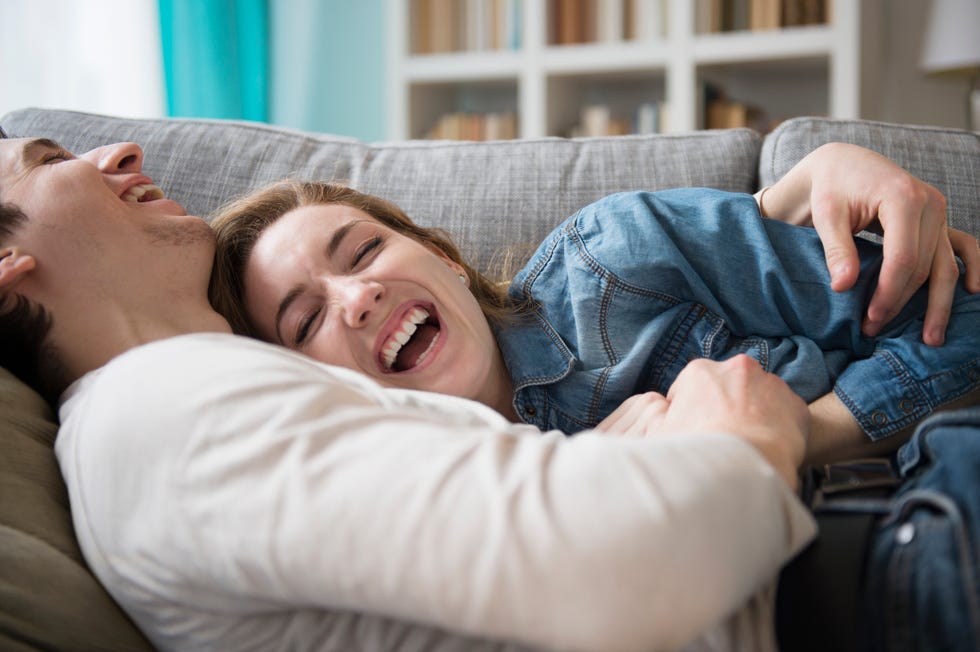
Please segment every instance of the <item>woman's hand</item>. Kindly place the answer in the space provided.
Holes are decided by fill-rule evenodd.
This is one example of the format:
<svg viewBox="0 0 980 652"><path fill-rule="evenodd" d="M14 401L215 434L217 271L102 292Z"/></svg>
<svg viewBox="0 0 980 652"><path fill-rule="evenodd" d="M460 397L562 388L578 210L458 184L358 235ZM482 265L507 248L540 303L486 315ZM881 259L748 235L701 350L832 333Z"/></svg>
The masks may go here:
<svg viewBox="0 0 980 652"><path fill-rule="evenodd" d="M668 402L664 396L656 392L649 392L633 395L627 399L606 418L596 426L597 430L619 436L646 437L663 434L662 421L668 407Z"/></svg>
<svg viewBox="0 0 980 652"><path fill-rule="evenodd" d="M953 254L958 255L966 265L966 286L972 292L980 292L980 252L976 238L964 232L946 228L945 197L936 188L918 179L884 156L861 147L842 143L830 143L811 152L774 185L759 196L762 215L792 223L813 226L821 236L834 291L844 291L852 287L858 277L859 263L853 235L861 230L879 228L884 237L884 258L878 285L869 305L862 328L867 335L873 336L900 311L915 292L929 280L929 297L923 332L923 341L931 345L943 344L959 271Z"/></svg>

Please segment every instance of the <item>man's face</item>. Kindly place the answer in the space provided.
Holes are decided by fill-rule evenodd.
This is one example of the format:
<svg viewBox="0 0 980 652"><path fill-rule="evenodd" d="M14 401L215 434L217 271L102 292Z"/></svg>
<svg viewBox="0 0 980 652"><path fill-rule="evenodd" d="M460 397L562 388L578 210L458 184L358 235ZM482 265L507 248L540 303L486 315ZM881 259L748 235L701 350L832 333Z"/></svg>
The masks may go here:
<svg viewBox="0 0 980 652"><path fill-rule="evenodd" d="M16 204L28 217L27 224L18 230L13 243L33 255L53 283L56 270L61 282L83 282L86 277L104 285L120 278L145 276L148 283L161 282L161 247L175 247L174 256L208 273L213 253L213 233L208 225L196 217L189 217L179 204L170 200L142 172L143 151L135 143L123 143L97 148L77 157L48 139L0 139L0 201Z"/></svg>

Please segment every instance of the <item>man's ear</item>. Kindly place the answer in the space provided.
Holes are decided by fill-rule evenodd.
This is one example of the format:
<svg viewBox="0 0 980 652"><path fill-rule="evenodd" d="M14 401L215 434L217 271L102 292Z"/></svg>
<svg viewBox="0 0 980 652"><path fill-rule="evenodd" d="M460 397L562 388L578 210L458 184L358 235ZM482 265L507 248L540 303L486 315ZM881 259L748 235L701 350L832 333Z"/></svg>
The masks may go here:
<svg viewBox="0 0 980 652"><path fill-rule="evenodd" d="M32 255L22 252L16 248L4 248L0 250L0 292L11 289L30 272L36 267L36 260Z"/></svg>

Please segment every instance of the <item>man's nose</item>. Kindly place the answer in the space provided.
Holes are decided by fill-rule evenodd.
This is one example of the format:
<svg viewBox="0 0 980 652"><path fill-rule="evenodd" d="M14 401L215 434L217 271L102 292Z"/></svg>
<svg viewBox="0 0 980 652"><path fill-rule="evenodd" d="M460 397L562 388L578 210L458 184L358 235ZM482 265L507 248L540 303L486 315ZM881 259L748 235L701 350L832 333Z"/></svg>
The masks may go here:
<svg viewBox="0 0 980 652"><path fill-rule="evenodd" d="M143 150L134 142L124 142L97 148L85 153L80 157L94 164L98 169L107 174L132 173L141 171L143 160Z"/></svg>

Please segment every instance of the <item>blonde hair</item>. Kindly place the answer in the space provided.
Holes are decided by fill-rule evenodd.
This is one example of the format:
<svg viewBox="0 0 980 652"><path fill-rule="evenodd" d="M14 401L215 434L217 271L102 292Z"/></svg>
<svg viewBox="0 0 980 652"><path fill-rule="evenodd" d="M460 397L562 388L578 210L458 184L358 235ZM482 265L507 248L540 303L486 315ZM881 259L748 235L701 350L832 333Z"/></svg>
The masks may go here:
<svg viewBox="0 0 980 652"><path fill-rule="evenodd" d="M470 282L470 288L487 319L492 323L501 323L521 312L506 295L506 282L492 280L478 271L465 261L450 237L442 229L419 227L396 205L378 197L362 193L340 184L286 180L277 182L231 202L214 213L210 221L217 237L215 261L209 288L209 298L213 307L226 318L236 333L257 337L244 309L244 269L254 246L264 230L289 211L305 206L325 204L343 204L363 211L391 229L422 244L439 250L465 270Z"/></svg>

